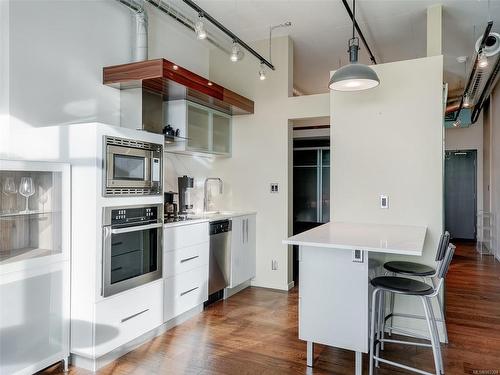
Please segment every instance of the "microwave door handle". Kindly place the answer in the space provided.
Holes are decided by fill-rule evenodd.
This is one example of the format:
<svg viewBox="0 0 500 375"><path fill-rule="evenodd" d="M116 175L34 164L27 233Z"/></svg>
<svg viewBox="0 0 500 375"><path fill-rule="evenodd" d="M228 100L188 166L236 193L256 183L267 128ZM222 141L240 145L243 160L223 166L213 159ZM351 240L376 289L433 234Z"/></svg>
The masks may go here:
<svg viewBox="0 0 500 375"><path fill-rule="evenodd" d="M132 226L134 227L120 228L112 229L111 232L113 234L118 234L134 232L163 227L163 223L158 223L154 224L144 225Z"/></svg>

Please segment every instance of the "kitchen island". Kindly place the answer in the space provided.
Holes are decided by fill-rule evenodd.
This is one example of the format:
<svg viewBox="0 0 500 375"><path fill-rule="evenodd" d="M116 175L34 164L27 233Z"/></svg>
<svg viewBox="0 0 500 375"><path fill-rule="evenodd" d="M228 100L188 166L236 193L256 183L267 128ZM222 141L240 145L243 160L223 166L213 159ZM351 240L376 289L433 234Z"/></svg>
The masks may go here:
<svg viewBox="0 0 500 375"><path fill-rule="evenodd" d="M370 296L369 275L374 274L381 263L374 260L386 254L421 256L427 229L423 226L368 224L337 222L330 222L282 241L286 244L299 246L299 339L307 341L307 366L313 366L313 344L317 343L355 351L356 375L362 375L362 353L369 353L369 316Z"/></svg>

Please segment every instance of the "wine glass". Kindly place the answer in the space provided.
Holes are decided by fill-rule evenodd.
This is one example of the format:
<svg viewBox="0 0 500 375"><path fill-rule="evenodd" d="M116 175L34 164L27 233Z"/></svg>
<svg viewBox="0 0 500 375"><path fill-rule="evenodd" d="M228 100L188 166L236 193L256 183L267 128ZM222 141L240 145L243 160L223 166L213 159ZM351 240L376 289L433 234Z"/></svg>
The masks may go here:
<svg viewBox="0 0 500 375"><path fill-rule="evenodd" d="M7 196L9 195L16 194L17 192L17 190L15 182L13 177L7 177L4 182L3 187L3 191ZM5 210L8 212L12 211L13 206L11 203L11 207L10 211L9 209Z"/></svg>
<svg viewBox="0 0 500 375"><path fill-rule="evenodd" d="M33 179L30 177L23 177L22 176L21 181L19 188L19 193L26 198L26 209L21 213L30 213L28 205L29 197L31 197L35 192L34 184L33 183Z"/></svg>
<svg viewBox="0 0 500 375"><path fill-rule="evenodd" d="M41 185L38 187L39 197L39 201L42 206L42 210L43 214L45 212L44 207L48 200L48 191L41 186Z"/></svg>

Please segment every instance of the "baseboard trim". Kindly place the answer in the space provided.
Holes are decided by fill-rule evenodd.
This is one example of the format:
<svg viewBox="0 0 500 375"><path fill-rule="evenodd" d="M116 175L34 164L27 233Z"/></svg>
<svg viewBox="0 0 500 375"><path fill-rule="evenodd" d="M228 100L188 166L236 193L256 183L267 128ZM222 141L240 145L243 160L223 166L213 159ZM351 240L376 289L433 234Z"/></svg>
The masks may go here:
<svg viewBox="0 0 500 375"><path fill-rule="evenodd" d="M292 282L288 283L288 290L290 290L295 286L295 282L294 281L290 281Z"/></svg>
<svg viewBox="0 0 500 375"><path fill-rule="evenodd" d="M245 289L251 286L251 280L248 280L233 288L225 288L224 291L224 295L223 299L227 299Z"/></svg>
<svg viewBox="0 0 500 375"><path fill-rule="evenodd" d="M91 358L72 353L70 359L71 364L77 367L90 371L95 372L133 350L156 337L196 316L203 311L203 303L190 310L164 323L160 326L150 331L149 331L129 342L98 358Z"/></svg>

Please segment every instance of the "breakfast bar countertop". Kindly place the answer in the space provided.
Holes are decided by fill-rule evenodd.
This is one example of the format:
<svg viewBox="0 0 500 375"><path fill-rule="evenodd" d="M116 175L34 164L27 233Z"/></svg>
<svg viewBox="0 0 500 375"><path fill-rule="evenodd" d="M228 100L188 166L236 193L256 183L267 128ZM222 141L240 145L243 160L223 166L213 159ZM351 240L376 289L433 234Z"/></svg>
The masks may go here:
<svg viewBox="0 0 500 375"><path fill-rule="evenodd" d="M422 226L380 224L349 223L345 222L330 222L289 238L283 241L284 244L337 249L356 250L360 249L371 252L378 252L392 254L422 256L427 227Z"/></svg>

